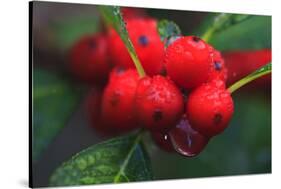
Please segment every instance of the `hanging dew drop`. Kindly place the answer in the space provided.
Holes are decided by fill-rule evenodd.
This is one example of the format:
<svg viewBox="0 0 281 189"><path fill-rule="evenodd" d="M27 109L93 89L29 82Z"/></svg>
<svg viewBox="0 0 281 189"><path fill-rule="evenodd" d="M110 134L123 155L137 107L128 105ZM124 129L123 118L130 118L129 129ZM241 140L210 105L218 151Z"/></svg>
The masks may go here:
<svg viewBox="0 0 281 189"><path fill-rule="evenodd" d="M205 148L208 143L209 139L206 137L197 132L198 131L193 130L188 121L184 116L177 125L176 127L170 130L169 135L170 138L173 146L176 151L180 154L184 156L191 157L193 157L197 155Z"/></svg>

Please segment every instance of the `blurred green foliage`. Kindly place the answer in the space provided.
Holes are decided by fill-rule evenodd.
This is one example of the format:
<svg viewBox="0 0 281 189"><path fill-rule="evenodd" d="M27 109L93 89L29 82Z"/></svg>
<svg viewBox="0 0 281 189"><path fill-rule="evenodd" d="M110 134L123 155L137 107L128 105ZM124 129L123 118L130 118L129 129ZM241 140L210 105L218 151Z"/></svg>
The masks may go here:
<svg viewBox="0 0 281 189"><path fill-rule="evenodd" d="M86 35L90 35L95 33L99 31L100 30L99 25L100 20L98 16L99 15L91 15L87 14L85 15L81 14L81 15L63 19L58 20L54 22L50 25L50 30L53 41L56 46L60 49L64 51L68 49L80 38Z"/></svg>
<svg viewBox="0 0 281 189"><path fill-rule="evenodd" d="M71 84L63 78L56 75L45 70L39 69L34 69L33 72L33 113L33 129L32 133L33 141L33 151L32 155L33 161L37 161L43 151L47 148L50 143L63 127L65 126L66 122L73 112L80 98L80 89Z"/></svg>

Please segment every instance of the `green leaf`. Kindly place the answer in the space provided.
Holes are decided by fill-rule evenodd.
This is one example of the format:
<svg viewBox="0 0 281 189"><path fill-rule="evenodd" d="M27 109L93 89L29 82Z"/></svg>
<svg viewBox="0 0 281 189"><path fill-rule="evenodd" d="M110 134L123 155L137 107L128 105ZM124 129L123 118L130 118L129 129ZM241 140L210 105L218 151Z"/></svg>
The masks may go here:
<svg viewBox="0 0 281 189"><path fill-rule="evenodd" d="M206 41L209 41L212 36L217 33L219 33L228 28L244 21L252 17L251 16L251 15L233 14L222 13L218 14L213 17L209 27L204 34L203 33L202 39Z"/></svg>
<svg viewBox="0 0 281 189"><path fill-rule="evenodd" d="M219 34L214 36L209 42L214 45L217 49L224 50L240 50L245 49L243 50L254 49L271 48L271 16L254 16L244 22L230 28Z"/></svg>
<svg viewBox="0 0 281 189"><path fill-rule="evenodd" d="M158 32L160 36L162 41L165 43L165 47L167 47L169 45L169 41L172 39L181 35L181 31L177 24L172 21L166 20L160 20L158 23Z"/></svg>
<svg viewBox="0 0 281 189"><path fill-rule="evenodd" d="M71 17L65 18L52 22L50 26L50 31L52 39L56 46L57 46L64 51L69 49L73 44L83 36L87 35L91 35L99 31L99 17L96 15L82 14Z"/></svg>
<svg viewBox="0 0 281 189"><path fill-rule="evenodd" d="M47 148L54 138L65 125L66 122L69 118L80 99L80 91L68 82L64 80L56 75L47 71L39 69L35 69L33 73L33 126L32 130L33 142L33 147L32 156L34 161L36 162L40 156L43 151Z"/></svg>
<svg viewBox="0 0 281 189"><path fill-rule="evenodd" d="M142 133L137 133L112 139L95 145L86 149L75 155L68 161L64 163L58 168L55 170L50 179L50 186L82 185L104 183L114 183L127 182L153 180L150 162L141 142Z"/></svg>
<svg viewBox="0 0 281 189"><path fill-rule="evenodd" d="M138 58L134 47L129 37L127 29L120 10L120 7L116 6L99 6L99 12L100 10L102 16L107 24L113 26L113 27L117 32L121 38L125 45L135 65L138 72L141 77L145 75L145 72Z"/></svg>
<svg viewBox="0 0 281 189"><path fill-rule="evenodd" d="M222 51L231 50L247 50L254 49L271 48L271 16L251 16L251 17L218 33L215 33L209 41L214 47ZM202 23L199 28L198 27L192 34L201 36L208 29L212 22L214 14L210 14Z"/></svg>
<svg viewBox="0 0 281 189"><path fill-rule="evenodd" d="M240 80L236 82L227 89L232 93L241 87L252 81L261 77L267 74L271 73L272 69L271 67L272 67L271 63L268 63L268 64L264 66L250 74Z"/></svg>

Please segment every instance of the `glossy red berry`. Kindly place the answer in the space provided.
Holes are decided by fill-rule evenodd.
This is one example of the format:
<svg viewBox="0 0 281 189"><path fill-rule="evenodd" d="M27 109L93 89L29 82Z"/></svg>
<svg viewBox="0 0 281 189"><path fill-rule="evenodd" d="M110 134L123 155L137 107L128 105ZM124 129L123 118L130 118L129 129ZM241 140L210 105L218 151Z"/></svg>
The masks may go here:
<svg viewBox="0 0 281 189"><path fill-rule="evenodd" d="M169 135L171 141L174 149L179 153L182 155L186 156L191 157L198 155L205 147L208 144L209 138L194 130L190 125L187 119L186 119L184 115L183 117L176 126L170 130Z"/></svg>
<svg viewBox="0 0 281 189"><path fill-rule="evenodd" d="M104 83L110 71L110 65L108 53L108 42L106 37L102 34L97 34L95 35L86 36L81 39L71 48L69 56L70 56L70 71L79 79L86 82L91 83Z"/></svg>
<svg viewBox="0 0 281 189"><path fill-rule="evenodd" d="M193 129L201 133L206 136L210 137L216 135L220 133L227 127L230 120L232 116L234 109L232 98L229 91L226 90L222 85L214 82L203 84L190 93L188 99L186 109L186 114L189 121Z"/></svg>
<svg viewBox="0 0 281 189"><path fill-rule="evenodd" d="M209 49L209 45L199 38L195 36L188 36L186 37L181 37L173 42L172 44L167 47L165 57L165 64L168 76L170 76L172 80L182 87L189 89L198 86L204 82L206 82L209 76L211 69L211 64L212 62Z"/></svg>
<svg viewBox="0 0 281 189"><path fill-rule="evenodd" d="M151 132L151 134L152 138L157 145L158 146L162 149L168 152L173 152L174 150L173 146L171 142L170 136L167 133L154 131L155 132Z"/></svg>
<svg viewBox="0 0 281 189"><path fill-rule="evenodd" d="M211 52L210 53L212 65L211 66L211 70L209 76L208 81L217 80L219 80L218 79L223 81L226 82L227 78L227 68L226 68L224 60L220 52L212 48Z"/></svg>
<svg viewBox="0 0 281 189"><path fill-rule="evenodd" d="M157 22L153 19L148 19L140 18L138 19L128 19L126 23L127 29L131 40L135 48L137 55L141 62L143 67L146 72L146 74L151 75L158 74L162 72L164 68L163 64L164 52L164 45L161 40L157 30ZM112 59L114 64L126 68L134 68L134 64L124 44L121 39L117 33L113 28L109 30L110 51Z"/></svg>
<svg viewBox="0 0 281 189"><path fill-rule="evenodd" d="M151 130L163 131L167 130L175 125L182 114L184 110L184 106L183 97L181 93L174 83L169 79L159 75L152 77L145 77L140 80L138 84L136 95L135 109L137 120L140 125L145 127Z"/></svg>
<svg viewBox="0 0 281 189"><path fill-rule="evenodd" d="M101 116L104 124L111 128L118 130L116 131L123 130L128 130L136 128L136 124L133 111L134 109L134 102L135 94L139 77L137 71L133 69L124 70L119 68L116 68L111 72L109 82L104 91L102 99L102 105Z"/></svg>

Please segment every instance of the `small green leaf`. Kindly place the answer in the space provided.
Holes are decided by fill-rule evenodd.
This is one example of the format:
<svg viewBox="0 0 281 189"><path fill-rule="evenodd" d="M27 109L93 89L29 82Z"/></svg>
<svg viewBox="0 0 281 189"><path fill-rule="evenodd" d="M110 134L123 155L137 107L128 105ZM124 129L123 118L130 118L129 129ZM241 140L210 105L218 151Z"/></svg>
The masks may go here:
<svg viewBox="0 0 281 189"><path fill-rule="evenodd" d="M177 24L172 21L164 20L160 20L158 23L158 32L160 36L162 41L165 43L165 47L167 47L169 45L169 41L173 38L177 37L181 35L181 31Z"/></svg>
<svg viewBox="0 0 281 189"><path fill-rule="evenodd" d="M211 24L204 34L203 33L202 39L206 41L209 41L213 34L218 33L228 28L244 21L250 18L252 16L250 15L234 14L220 13L213 17Z"/></svg>
<svg viewBox="0 0 281 189"><path fill-rule="evenodd" d="M232 50L239 50L246 49L244 50L254 49L271 48L271 16L257 16L255 15L243 21L224 29L223 31L213 34L209 41L215 48L221 51ZM216 14L209 14L204 20L201 24L192 34L202 36L210 27Z"/></svg>
<svg viewBox="0 0 281 189"><path fill-rule="evenodd" d="M107 24L113 26L113 27L117 32L121 38L125 45L133 61L140 76L145 76L145 72L139 60L134 47L129 37L127 29L121 13L120 7L116 6L99 6L99 12L100 10L102 16Z"/></svg>
<svg viewBox="0 0 281 189"><path fill-rule="evenodd" d="M257 70L247 76L236 82L227 89L232 93L241 87L252 81L261 77L267 74L271 73L271 66L272 68L271 63L268 63L268 64Z"/></svg>
<svg viewBox="0 0 281 189"><path fill-rule="evenodd" d="M214 36L210 41L215 47L221 50L238 50L246 49L244 50L254 49L271 48L271 40L272 42L271 35L271 16L253 16L245 21L219 33L220 34Z"/></svg>
<svg viewBox="0 0 281 189"><path fill-rule="evenodd" d="M36 162L42 153L48 146L63 127L73 111L79 101L80 97L80 91L72 85L71 85L66 81L54 74L44 70L39 69L35 69L33 73L33 128L32 126L33 146L32 152L33 160Z"/></svg>
<svg viewBox="0 0 281 189"><path fill-rule="evenodd" d="M150 161L141 142L142 133L137 133L112 139L95 145L84 150L74 156L68 161L64 163L58 168L55 170L50 179L50 186L82 185L105 183L114 183L127 182L153 180Z"/></svg>

